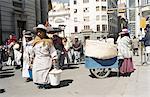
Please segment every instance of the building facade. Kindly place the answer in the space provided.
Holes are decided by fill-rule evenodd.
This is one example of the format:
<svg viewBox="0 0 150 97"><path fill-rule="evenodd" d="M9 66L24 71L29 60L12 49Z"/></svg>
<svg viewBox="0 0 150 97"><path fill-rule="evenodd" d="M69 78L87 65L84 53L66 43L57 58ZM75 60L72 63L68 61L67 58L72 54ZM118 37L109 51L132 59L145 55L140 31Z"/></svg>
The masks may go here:
<svg viewBox="0 0 150 97"><path fill-rule="evenodd" d="M108 8L117 7L117 3L116 0L70 0L70 17L71 33L88 32L88 31L91 32L91 31L99 33L112 32L116 32L117 24L113 23L116 22L117 22L117 13L109 14L107 12Z"/></svg>
<svg viewBox="0 0 150 97"><path fill-rule="evenodd" d="M142 9L142 15L145 17L150 17L150 0L141 0L141 2L144 7Z"/></svg>
<svg viewBox="0 0 150 97"><path fill-rule="evenodd" d="M136 0L126 0L127 12L128 28L129 30L132 35L135 35L136 31L136 9L135 8L136 4Z"/></svg>
<svg viewBox="0 0 150 97"><path fill-rule="evenodd" d="M70 11L68 3L61 3L53 2L52 5L52 10L50 10L48 14L48 18L49 24L53 27L61 27L62 28L63 26L63 30L61 34L60 32L60 36L65 37L63 36L67 37L65 36L70 37L71 36L70 25Z"/></svg>
<svg viewBox="0 0 150 97"><path fill-rule="evenodd" d="M25 30L30 30L39 23L43 22L47 18L48 6L48 0L0 0L0 32L1 40L3 40L3 41L7 38L10 33L12 33L16 34L19 39L22 35L22 30L27 29Z"/></svg>

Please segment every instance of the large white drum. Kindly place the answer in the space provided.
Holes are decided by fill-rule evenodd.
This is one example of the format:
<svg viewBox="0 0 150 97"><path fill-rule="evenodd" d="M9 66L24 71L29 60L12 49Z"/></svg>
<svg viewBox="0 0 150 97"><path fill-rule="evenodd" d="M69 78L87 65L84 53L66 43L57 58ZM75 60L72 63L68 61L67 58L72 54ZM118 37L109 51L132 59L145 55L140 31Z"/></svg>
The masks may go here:
<svg viewBox="0 0 150 97"><path fill-rule="evenodd" d="M96 40L88 40L86 41L85 52L86 57L87 56L96 58L101 59L109 59L117 56L118 54L117 50L117 46L111 43L103 42Z"/></svg>

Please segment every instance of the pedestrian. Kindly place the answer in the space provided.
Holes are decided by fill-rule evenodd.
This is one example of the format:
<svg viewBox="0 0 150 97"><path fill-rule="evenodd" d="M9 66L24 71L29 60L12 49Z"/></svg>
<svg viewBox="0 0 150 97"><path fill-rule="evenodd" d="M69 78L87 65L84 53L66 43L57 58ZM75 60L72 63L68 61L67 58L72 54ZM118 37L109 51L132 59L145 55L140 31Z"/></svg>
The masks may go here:
<svg viewBox="0 0 150 97"><path fill-rule="evenodd" d="M21 61L22 53L20 51L20 47L19 43L16 42L13 47L14 53L14 64L16 67L16 69L20 69L21 67Z"/></svg>
<svg viewBox="0 0 150 97"><path fill-rule="evenodd" d="M69 64L70 63L69 54L69 48L70 48L67 38L66 37L62 39L62 42L64 46L64 55L65 57L64 62L65 64Z"/></svg>
<svg viewBox="0 0 150 97"><path fill-rule="evenodd" d="M7 65L11 66L14 65L14 51L13 47L16 41L14 39L8 46L8 50L9 56L8 60Z"/></svg>
<svg viewBox="0 0 150 97"><path fill-rule="evenodd" d="M49 89L50 87L49 82L50 84L49 77L49 73L52 68L52 64L55 64L57 59L57 53L55 48L54 48L52 39L48 38L47 34L46 36L47 29L43 24L39 24L38 26L33 28L36 32L36 36L32 44L33 46L33 51L35 55L34 56L32 71L33 77L33 82L38 85L38 88L41 89Z"/></svg>
<svg viewBox="0 0 150 97"><path fill-rule="evenodd" d="M2 59L2 64L6 64L7 66L8 60L9 58L11 62L11 60L9 56L8 47L5 45L3 45L2 48L2 54L1 61Z"/></svg>
<svg viewBox="0 0 150 97"><path fill-rule="evenodd" d="M119 66L120 64L119 68L120 72L123 76L130 76L132 72L134 72L135 69L134 68L132 58L132 53L131 49L132 51L131 46L132 44L130 43L132 43L127 29L123 29L121 33L120 32L121 36L121 37L118 42L118 58L120 59L120 63Z"/></svg>
<svg viewBox="0 0 150 97"><path fill-rule="evenodd" d="M74 55L75 57L74 62L75 64L80 61L80 53L82 45L77 36L76 35L74 42L72 46L74 50Z"/></svg>
<svg viewBox="0 0 150 97"><path fill-rule="evenodd" d="M150 63L150 30L145 29L145 34L144 39L143 37L141 41L145 42L144 43L146 56L147 56L146 61L149 65Z"/></svg>
<svg viewBox="0 0 150 97"><path fill-rule="evenodd" d="M138 50L139 46L139 41L134 35L132 42L133 54L139 56Z"/></svg>
<svg viewBox="0 0 150 97"><path fill-rule="evenodd" d="M22 77L26 78L26 82L28 82L32 81L32 78L30 77L29 70L31 67L30 66L31 62L32 50L33 46L32 48L32 43L33 41L32 36L30 31L26 31L23 36L23 66L22 73Z"/></svg>
<svg viewBox="0 0 150 97"><path fill-rule="evenodd" d="M10 45L12 42L16 41L16 36L12 34L10 34L8 39L6 41L6 45Z"/></svg>
<svg viewBox="0 0 150 97"><path fill-rule="evenodd" d="M59 32L55 32L53 29L53 31L49 30L48 35L53 41L54 46L57 51L58 58L57 62L59 63L56 65L60 66L57 68L63 69L65 56L64 55L64 46L62 42L64 41L62 41L63 39L63 38L59 36Z"/></svg>

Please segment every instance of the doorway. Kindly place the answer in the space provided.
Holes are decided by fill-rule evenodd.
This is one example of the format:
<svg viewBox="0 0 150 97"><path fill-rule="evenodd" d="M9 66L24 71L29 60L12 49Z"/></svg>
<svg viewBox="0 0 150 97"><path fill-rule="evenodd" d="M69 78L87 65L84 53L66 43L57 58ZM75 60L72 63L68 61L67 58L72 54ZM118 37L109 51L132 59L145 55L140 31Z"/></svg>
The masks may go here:
<svg viewBox="0 0 150 97"><path fill-rule="evenodd" d="M23 34L22 36L22 31L26 29L26 21L17 21L17 27L18 33L16 33L18 37L18 39L22 38Z"/></svg>

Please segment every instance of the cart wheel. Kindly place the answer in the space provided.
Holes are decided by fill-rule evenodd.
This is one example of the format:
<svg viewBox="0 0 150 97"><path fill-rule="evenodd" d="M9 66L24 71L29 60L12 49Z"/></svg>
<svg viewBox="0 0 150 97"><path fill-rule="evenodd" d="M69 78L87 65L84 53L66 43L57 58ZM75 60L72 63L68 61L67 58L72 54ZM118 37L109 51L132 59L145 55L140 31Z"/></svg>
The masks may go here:
<svg viewBox="0 0 150 97"><path fill-rule="evenodd" d="M111 69L109 68L98 68L96 69L90 69L91 76L92 75L93 75L98 78L103 78L107 77L110 73Z"/></svg>

